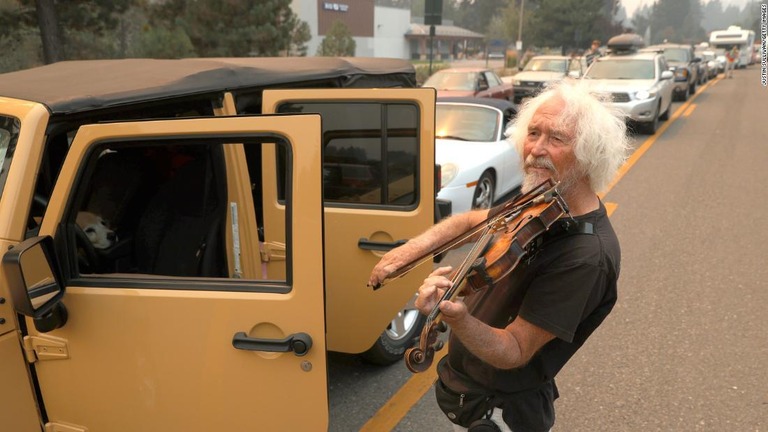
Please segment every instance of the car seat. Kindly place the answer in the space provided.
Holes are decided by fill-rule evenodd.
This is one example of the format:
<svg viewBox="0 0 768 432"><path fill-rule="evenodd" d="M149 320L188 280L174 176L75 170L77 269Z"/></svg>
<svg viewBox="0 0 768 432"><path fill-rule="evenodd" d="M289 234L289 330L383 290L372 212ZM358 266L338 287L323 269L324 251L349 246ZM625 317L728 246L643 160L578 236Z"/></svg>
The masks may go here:
<svg viewBox="0 0 768 432"><path fill-rule="evenodd" d="M227 273L223 226L226 216L226 187L222 176L216 176L214 159L210 153L202 153L179 168L166 183L160 186L141 217L135 233L135 252L138 272L152 274L173 276L226 277Z"/></svg>

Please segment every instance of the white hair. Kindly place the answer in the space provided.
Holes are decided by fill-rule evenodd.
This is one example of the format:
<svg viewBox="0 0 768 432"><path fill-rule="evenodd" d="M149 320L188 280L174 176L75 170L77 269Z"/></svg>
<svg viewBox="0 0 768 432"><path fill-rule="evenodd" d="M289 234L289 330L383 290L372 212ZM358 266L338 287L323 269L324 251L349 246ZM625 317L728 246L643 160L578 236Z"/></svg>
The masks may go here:
<svg viewBox="0 0 768 432"><path fill-rule="evenodd" d="M588 176L591 189L597 193L607 188L626 159L629 147L625 117L620 111L607 104L611 96L592 92L587 82L583 80L566 79L550 86L536 97L523 104L514 122L506 131L507 137L511 138L521 156L528 131L528 126L537 110L546 102L555 99L560 99L566 103L558 121L558 127L574 132L573 147L579 170Z"/></svg>

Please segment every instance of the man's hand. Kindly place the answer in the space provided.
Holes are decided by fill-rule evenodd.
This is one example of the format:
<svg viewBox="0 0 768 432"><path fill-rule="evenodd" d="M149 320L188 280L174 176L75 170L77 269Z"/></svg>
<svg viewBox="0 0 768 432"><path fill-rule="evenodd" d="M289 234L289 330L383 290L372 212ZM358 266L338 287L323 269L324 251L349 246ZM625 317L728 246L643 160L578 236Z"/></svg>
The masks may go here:
<svg viewBox="0 0 768 432"><path fill-rule="evenodd" d="M402 266L399 250L401 248L395 248L386 253L376 265L373 269L369 277L368 286L374 288L378 288L383 281L392 273L397 270Z"/></svg>
<svg viewBox="0 0 768 432"><path fill-rule="evenodd" d="M424 281L418 292L418 296L415 301L415 305L423 314L428 315L434 309L436 304L440 302L439 308L447 324L460 319L467 315L467 309L465 304L461 300L445 301L440 301L443 295L452 285L451 280L446 276L450 275L453 269L449 266L436 268Z"/></svg>

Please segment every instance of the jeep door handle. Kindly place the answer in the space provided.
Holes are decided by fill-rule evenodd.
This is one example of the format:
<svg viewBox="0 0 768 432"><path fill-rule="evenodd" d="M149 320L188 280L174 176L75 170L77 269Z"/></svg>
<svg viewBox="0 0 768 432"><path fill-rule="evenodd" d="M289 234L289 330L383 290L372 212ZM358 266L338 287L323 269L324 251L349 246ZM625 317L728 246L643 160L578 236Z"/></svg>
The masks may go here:
<svg viewBox="0 0 768 432"><path fill-rule="evenodd" d="M371 241L366 238L360 238L358 242L358 248L365 250L388 251L404 244L408 241L406 240L400 240L392 242L383 242Z"/></svg>
<svg viewBox="0 0 768 432"><path fill-rule="evenodd" d="M273 339L251 338L244 332L237 332L234 336L232 342L233 346L237 349L253 351L280 352L293 352L297 356L304 356L308 352L312 345L312 339L307 333L295 333L283 339Z"/></svg>

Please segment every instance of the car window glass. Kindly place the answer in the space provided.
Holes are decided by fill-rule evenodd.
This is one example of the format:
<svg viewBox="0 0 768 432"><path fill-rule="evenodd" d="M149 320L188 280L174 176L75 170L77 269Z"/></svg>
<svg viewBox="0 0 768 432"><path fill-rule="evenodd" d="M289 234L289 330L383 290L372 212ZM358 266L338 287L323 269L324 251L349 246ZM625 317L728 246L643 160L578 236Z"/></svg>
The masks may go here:
<svg viewBox="0 0 768 432"><path fill-rule="evenodd" d="M436 107L436 117L435 121L436 131L436 138L455 139L455 140L481 142L491 142L495 141L498 134L498 120L499 112L490 108L486 108L478 106L447 104L438 104Z"/></svg>
<svg viewBox="0 0 768 432"><path fill-rule="evenodd" d="M490 86L497 86L501 85L501 82L495 74L491 72L485 72L486 77L488 82Z"/></svg>
<svg viewBox="0 0 768 432"><path fill-rule="evenodd" d="M632 60L614 60L606 59L606 60L595 62L589 70L587 76L594 79L653 79L655 75L654 67L654 63L651 59L646 60L642 59Z"/></svg>
<svg viewBox="0 0 768 432"><path fill-rule="evenodd" d="M342 101L338 102L294 102L282 104L277 111L281 113L295 112L320 113L323 119L323 188L324 200L328 205L355 206L359 205L390 206L409 208L417 203L417 175L419 139L419 120L417 107L407 103L352 103Z"/></svg>
<svg viewBox="0 0 768 432"><path fill-rule="evenodd" d="M229 201L224 151L225 143L178 140L166 142L159 140L151 143L110 141L91 152L76 190L74 209L65 222L75 241L68 249L74 273L86 277L129 277L136 281L136 275L168 276L198 278L238 278L239 248L234 247L231 239L238 230L231 217L233 211L241 212L237 204ZM274 145L285 147L278 138L270 135L268 144L261 144L258 137L250 138L245 147L260 152L261 146ZM250 275L251 279L268 280L267 275ZM286 281L281 278L276 286L287 290ZM285 206L290 209L290 198L284 195ZM218 289L234 289L231 284ZM252 240L238 238L237 242ZM259 257L242 257L253 260ZM285 259L291 259L288 251ZM259 182L252 187L260 188Z"/></svg>
<svg viewBox="0 0 768 432"><path fill-rule="evenodd" d="M6 182L8 171L15 146L18 136L20 127L20 123L18 119L12 117L0 116L0 196L2 196L2 191Z"/></svg>
<svg viewBox="0 0 768 432"><path fill-rule="evenodd" d="M438 71L426 80L423 87L431 87L440 90L448 89L453 90L474 90L475 84L477 77L477 73L473 72Z"/></svg>
<svg viewBox="0 0 768 432"><path fill-rule="evenodd" d="M689 62L689 51L685 49L679 48L668 48L664 50L664 54L669 61Z"/></svg>

